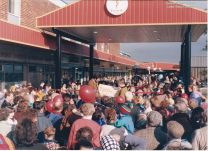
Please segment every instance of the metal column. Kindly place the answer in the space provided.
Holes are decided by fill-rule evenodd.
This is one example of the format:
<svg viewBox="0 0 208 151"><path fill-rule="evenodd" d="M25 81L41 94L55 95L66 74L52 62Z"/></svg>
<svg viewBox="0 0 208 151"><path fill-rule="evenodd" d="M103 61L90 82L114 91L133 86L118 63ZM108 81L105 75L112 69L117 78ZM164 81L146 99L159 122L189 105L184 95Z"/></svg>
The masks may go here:
<svg viewBox="0 0 208 151"><path fill-rule="evenodd" d="M89 79L92 79L93 78L93 74L94 62L94 44L90 44L90 52L89 65Z"/></svg>
<svg viewBox="0 0 208 151"><path fill-rule="evenodd" d="M180 67L180 76L182 79L183 80L184 79L183 74L184 76L184 65L185 57L184 59L185 49L185 44L184 41L181 45L181 54Z"/></svg>
<svg viewBox="0 0 208 151"><path fill-rule="evenodd" d="M60 89L61 87L61 34L58 32L56 32L56 42L57 48L55 54L55 87L56 89Z"/></svg>
<svg viewBox="0 0 208 151"><path fill-rule="evenodd" d="M188 92L188 86L190 85L191 75L191 37L192 39L191 25L188 25L187 30L185 36L185 47L184 62L184 66L183 70L184 74L183 73L185 89L186 93Z"/></svg>

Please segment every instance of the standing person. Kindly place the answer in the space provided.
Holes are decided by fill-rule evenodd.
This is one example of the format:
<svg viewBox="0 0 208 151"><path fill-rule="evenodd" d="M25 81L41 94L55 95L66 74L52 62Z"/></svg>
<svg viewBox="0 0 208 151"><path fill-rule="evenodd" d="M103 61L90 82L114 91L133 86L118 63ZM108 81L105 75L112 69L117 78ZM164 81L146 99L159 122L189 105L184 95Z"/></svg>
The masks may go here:
<svg viewBox="0 0 208 151"><path fill-rule="evenodd" d="M25 118L17 125L17 126L14 132L15 140L16 140L16 144L17 148L15 149L22 150L47 150L47 148L42 144L37 143L37 128L35 124L31 119Z"/></svg>
<svg viewBox="0 0 208 151"><path fill-rule="evenodd" d="M5 95L5 99L1 106L1 108L12 107L13 107L14 102L13 101L14 97L13 93L9 92L6 92Z"/></svg>
<svg viewBox="0 0 208 151"><path fill-rule="evenodd" d="M93 133L93 142L92 142L94 147L100 147L100 134L101 128L96 122L92 120L92 116L95 111L94 105L91 103L84 103L81 107L81 111L83 114L83 115L82 119L79 119L74 122L72 126L68 140L68 144L67 147L69 149L73 149L73 148L76 143L76 137L77 131L81 128L85 127L86 126L92 129Z"/></svg>
<svg viewBox="0 0 208 151"><path fill-rule="evenodd" d="M17 122L14 118L14 111L11 110L7 108L2 108L4 109L0 109L0 134L2 134L4 136L8 136L10 132L11 133L14 130L16 125L17 125Z"/></svg>
<svg viewBox="0 0 208 151"><path fill-rule="evenodd" d="M175 121L169 121L167 124L167 128L168 132L169 142L165 145L164 150L190 150L192 149L192 145L186 140L180 138L183 136L184 130L183 126L179 123Z"/></svg>
<svg viewBox="0 0 208 151"><path fill-rule="evenodd" d="M123 97L124 98L125 98L125 94L128 90L125 84L125 80L123 79L122 78L119 82L119 86L120 90L118 95Z"/></svg>
<svg viewBox="0 0 208 151"><path fill-rule="evenodd" d="M92 79L90 79L89 83L87 84L93 88L93 89L98 90L98 88L97 77L95 76L93 76Z"/></svg>
<svg viewBox="0 0 208 151"><path fill-rule="evenodd" d="M37 116L37 125L38 139L41 144L44 140L44 133L45 129L52 126L52 124L50 120L50 119L45 116L45 102L43 101L37 101L39 102L34 102L33 107L33 108L37 110L38 114L37 112L38 116L37 114L38 118Z"/></svg>
<svg viewBox="0 0 208 151"><path fill-rule="evenodd" d="M208 139L207 135L208 129L208 110L207 110L201 114L203 115L197 120L201 121L199 122L201 126L193 132L192 137L192 146L194 150L207 150L208 148Z"/></svg>
<svg viewBox="0 0 208 151"><path fill-rule="evenodd" d="M122 104L119 109L120 109L120 119L119 119L115 122L115 126L119 128L119 127L123 127L127 129L126 130L129 132L127 133L133 133L134 131L135 130L133 121L131 116L130 115L131 111L129 107L127 105L123 104Z"/></svg>
<svg viewBox="0 0 208 151"><path fill-rule="evenodd" d="M190 95L190 99L194 99L197 103L199 107L204 99L205 101L206 99L206 97L201 94L202 93L198 91L198 87L195 85L190 85L189 87Z"/></svg>
<svg viewBox="0 0 208 151"><path fill-rule="evenodd" d="M167 141L167 137L166 133L163 132L161 126L160 126L162 122L162 116L159 112L155 111L152 111L148 114L147 119L148 123L148 127L146 129L142 129L135 132L134 135L148 141L147 149L149 150L162 149L162 147Z"/></svg>

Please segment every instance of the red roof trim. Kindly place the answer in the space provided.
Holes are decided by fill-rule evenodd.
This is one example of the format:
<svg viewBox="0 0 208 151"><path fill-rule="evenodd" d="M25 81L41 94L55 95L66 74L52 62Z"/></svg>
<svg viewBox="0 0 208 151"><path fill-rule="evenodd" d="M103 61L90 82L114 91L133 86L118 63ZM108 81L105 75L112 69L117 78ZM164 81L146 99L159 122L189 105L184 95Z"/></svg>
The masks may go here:
<svg viewBox="0 0 208 151"><path fill-rule="evenodd" d="M119 16L113 16L106 10L105 6L106 0L81 0L78 2L67 6L63 8L37 18L37 27L43 28L52 27L77 27L77 26L81 27L86 26L84 27L97 26L109 26L142 25L151 25L184 24L207 24L207 12L198 10L193 8L178 4L172 2L168 0L129 0L129 6L126 12Z"/></svg>

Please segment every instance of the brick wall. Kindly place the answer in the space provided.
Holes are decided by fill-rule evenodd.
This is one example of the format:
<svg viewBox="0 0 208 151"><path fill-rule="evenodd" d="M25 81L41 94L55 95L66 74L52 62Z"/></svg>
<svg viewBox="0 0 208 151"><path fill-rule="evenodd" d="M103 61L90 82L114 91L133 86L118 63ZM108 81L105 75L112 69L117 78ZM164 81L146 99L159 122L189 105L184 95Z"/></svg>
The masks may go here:
<svg viewBox="0 0 208 151"><path fill-rule="evenodd" d="M8 0L0 0L0 19L6 20L7 19L8 5Z"/></svg>
<svg viewBox="0 0 208 151"><path fill-rule="evenodd" d="M21 25L27 26L30 27L35 28L36 24L36 17L43 15L56 9L59 8L59 7L55 5L48 0L22 0L21 7Z"/></svg>
<svg viewBox="0 0 208 151"><path fill-rule="evenodd" d="M118 55L120 51L120 43L97 43L97 50L108 53L109 52L111 54Z"/></svg>
<svg viewBox="0 0 208 151"><path fill-rule="evenodd" d="M110 43L109 46L109 53L111 54L118 55L120 52L120 43Z"/></svg>

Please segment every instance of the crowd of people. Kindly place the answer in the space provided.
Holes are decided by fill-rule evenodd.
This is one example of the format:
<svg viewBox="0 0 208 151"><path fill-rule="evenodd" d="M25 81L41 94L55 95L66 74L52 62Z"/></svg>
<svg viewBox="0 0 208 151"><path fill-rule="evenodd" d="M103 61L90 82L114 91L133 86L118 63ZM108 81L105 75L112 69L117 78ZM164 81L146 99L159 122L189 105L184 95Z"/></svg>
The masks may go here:
<svg viewBox="0 0 208 151"><path fill-rule="evenodd" d="M185 92L183 83L176 74L164 75L166 76L158 75L145 75L135 79L128 77L94 77L86 84L95 90L96 96L96 100L89 101L87 102L80 97L79 92L82 87L80 83L71 82L64 84L61 89L52 89L49 84L41 83L39 88L35 88L29 83L26 85L15 85L6 90L0 92L0 149L5 149L10 150L14 149L23 150L62 150L66 149L75 150L173 150L208 150L207 136L208 112L207 98L200 93L198 89L199 83L193 78L189 88L189 92ZM113 97L105 96L101 96L98 88L100 84L106 85L118 88L118 93ZM53 101L58 98L52 105L47 102ZM122 98L120 102L118 97Z"/></svg>

